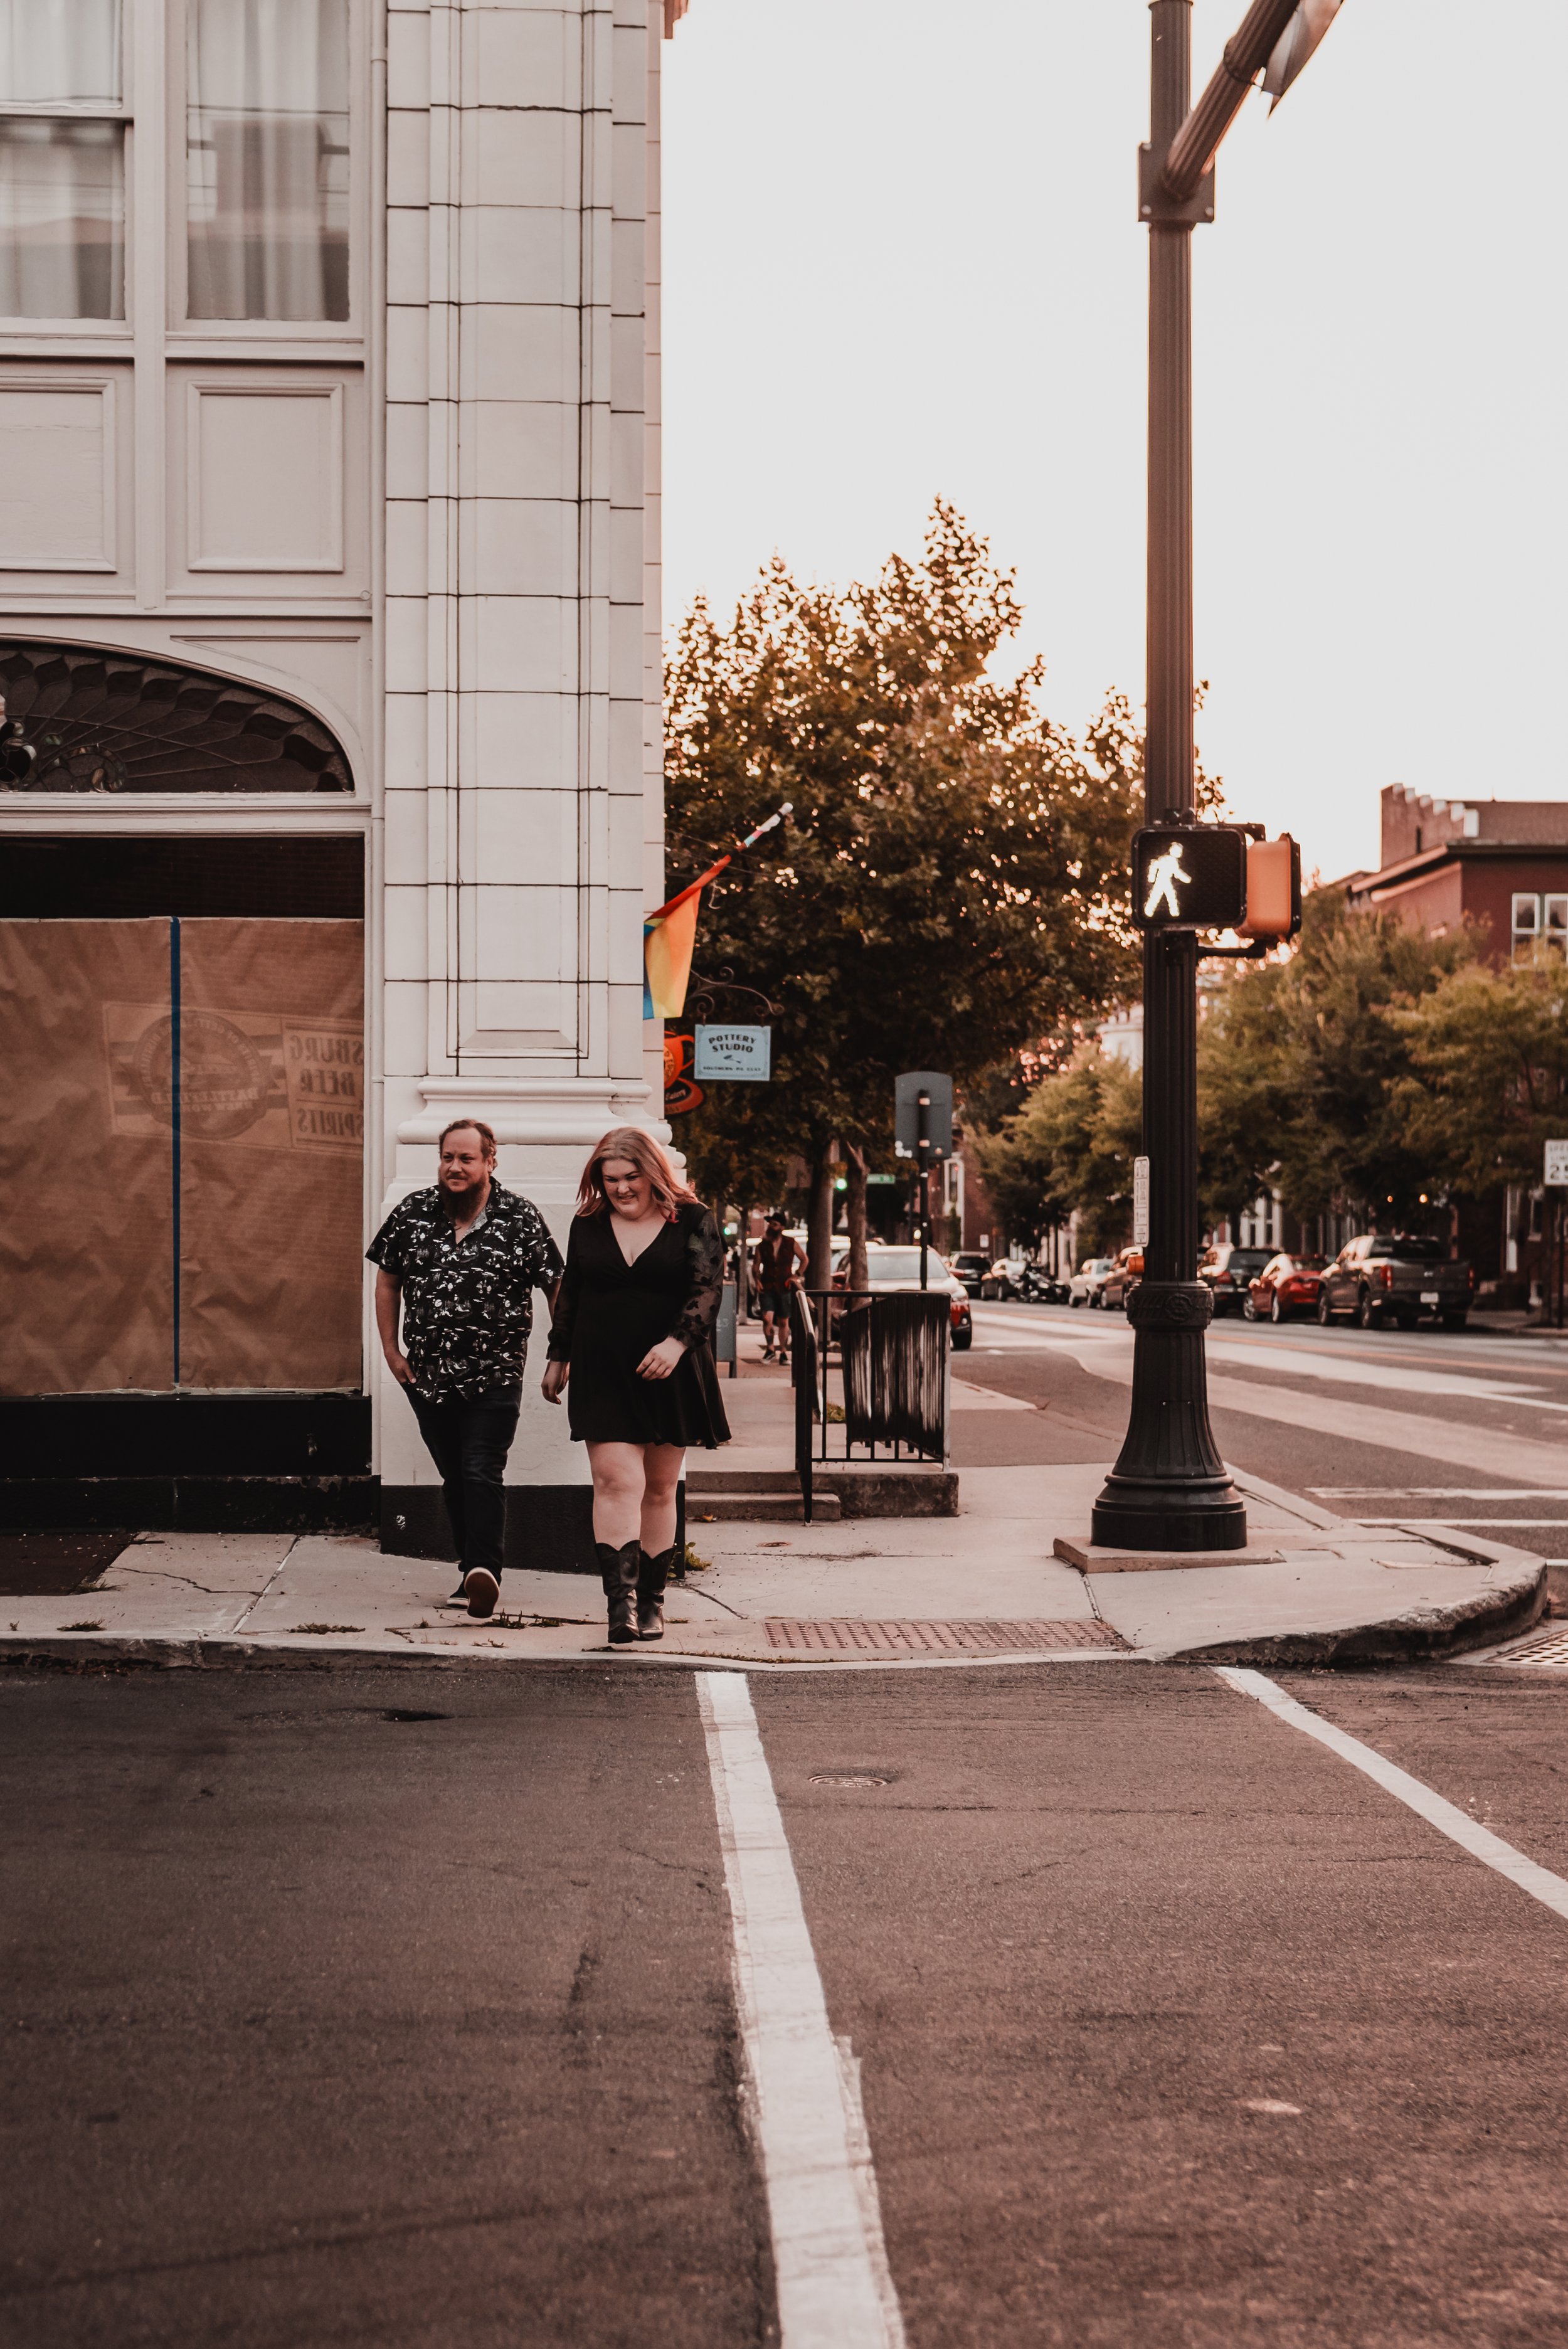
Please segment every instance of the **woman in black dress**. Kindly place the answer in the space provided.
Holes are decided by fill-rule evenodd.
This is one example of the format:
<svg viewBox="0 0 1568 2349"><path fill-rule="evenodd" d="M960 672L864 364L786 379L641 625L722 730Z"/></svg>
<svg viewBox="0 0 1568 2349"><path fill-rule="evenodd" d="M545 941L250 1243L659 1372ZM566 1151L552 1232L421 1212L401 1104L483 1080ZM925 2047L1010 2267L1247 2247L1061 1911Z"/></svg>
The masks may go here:
<svg viewBox="0 0 1568 2349"><path fill-rule="evenodd" d="M687 1446L715 1447L729 1439L711 1346L725 1266L715 1216L676 1176L660 1147L640 1128L623 1127L605 1134L584 1169L555 1309L542 1392L552 1403L567 1393L571 1435L587 1445L593 1486L593 1529L614 1645L663 1637L663 1595L675 1550L676 1490Z"/></svg>

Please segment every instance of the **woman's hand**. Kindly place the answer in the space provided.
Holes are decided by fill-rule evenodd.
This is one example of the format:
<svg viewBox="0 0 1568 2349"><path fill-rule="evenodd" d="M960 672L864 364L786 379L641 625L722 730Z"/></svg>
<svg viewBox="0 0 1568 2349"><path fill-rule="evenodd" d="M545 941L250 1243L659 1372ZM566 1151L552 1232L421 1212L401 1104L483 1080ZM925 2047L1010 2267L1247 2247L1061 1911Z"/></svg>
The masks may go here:
<svg viewBox="0 0 1568 2349"><path fill-rule="evenodd" d="M660 1341L647 1352L637 1367L637 1376L652 1380L660 1380L669 1377L681 1361L686 1350L680 1340L672 1336Z"/></svg>
<svg viewBox="0 0 1568 2349"><path fill-rule="evenodd" d="M542 1393L547 1402L558 1404L570 1377L570 1363L564 1361L550 1360L546 1364L542 1381Z"/></svg>

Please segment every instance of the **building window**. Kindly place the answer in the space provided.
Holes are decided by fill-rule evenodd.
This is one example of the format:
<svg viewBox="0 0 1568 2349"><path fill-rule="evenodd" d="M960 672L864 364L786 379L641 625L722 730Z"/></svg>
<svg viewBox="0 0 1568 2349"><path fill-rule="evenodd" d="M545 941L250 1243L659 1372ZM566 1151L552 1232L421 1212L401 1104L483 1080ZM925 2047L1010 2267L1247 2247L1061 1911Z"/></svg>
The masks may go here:
<svg viewBox="0 0 1568 2349"><path fill-rule="evenodd" d="M347 320L348 316L349 0L189 0L187 109L188 315L192 319Z"/></svg>
<svg viewBox="0 0 1568 2349"><path fill-rule="evenodd" d="M1511 947L1514 958L1529 958L1541 935L1541 899L1533 894L1515 893L1511 900Z"/></svg>
<svg viewBox="0 0 1568 2349"><path fill-rule="evenodd" d="M1547 946L1561 956L1568 949L1568 894L1548 894L1543 897L1542 934Z"/></svg>
<svg viewBox="0 0 1568 2349"><path fill-rule="evenodd" d="M171 663L79 647L12 641L0 647L0 793L346 792L354 787L344 753L328 730L300 707L257 688Z"/></svg>
<svg viewBox="0 0 1568 2349"><path fill-rule="evenodd" d="M121 318L125 316L125 122L121 107L121 26L119 0L0 0L0 316L47 319Z"/></svg>

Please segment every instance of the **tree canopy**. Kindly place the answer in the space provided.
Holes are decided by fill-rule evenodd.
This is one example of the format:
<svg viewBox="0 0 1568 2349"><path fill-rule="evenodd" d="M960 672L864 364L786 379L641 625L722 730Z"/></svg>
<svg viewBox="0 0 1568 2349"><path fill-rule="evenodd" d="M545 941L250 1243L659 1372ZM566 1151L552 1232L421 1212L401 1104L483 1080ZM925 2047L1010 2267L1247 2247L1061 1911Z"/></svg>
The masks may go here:
<svg viewBox="0 0 1568 2349"><path fill-rule="evenodd" d="M1544 1143L1568 1135L1568 968L1559 956L1541 947L1532 962L1498 968L1462 964L1395 1019L1409 1055L1410 1071L1394 1086L1392 1105L1410 1143L1449 1188L1479 1197L1507 1184L1539 1185L1542 1177Z"/></svg>
<svg viewBox="0 0 1568 2349"><path fill-rule="evenodd" d="M1299 946L1286 963L1233 968L1213 991L1199 1036L1201 1185L1210 1212L1235 1211L1262 1190L1277 1187L1291 1212L1304 1218L1356 1206L1404 1221L1441 1181L1428 1137L1414 1131L1404 1088L1414 1065L1406 1013L1432 995L1452 973L1472 967L1479 942L1468 929L1431 936L1388 914L1350 909L1342 890L1319 889L1307 898Z"/></svg>
<svg viewBox="0 0 1568 2349"><path fill-rule="evenodd" d="M1424 1196L1539 1176L1540 1143L1549 1128L1563 1128L1568 1084L1567 986L1562 963L1498 973L1478 964L1474 933L1431 936L1389 915L1350 910L1343 891L1324 889L1307 898L1300 943L1288 959L1233 966L1206 982L1198 1043L1200 1192L1208 1216L1235 1219L1259 1195L1275 1188L1299 1218L1355 1208L1399 1222L1418 1220ZM1130 1161L1140 1147L1139 1079L1093 1047L1083 1048L1062 1071L1045 1077L1019 1110L977 1146L987 1185L1011 1230L1032 1232L1078 1207L1083 1245L1092 1250L1122 1242L1130 1221Z"/></svg>
<svg viewBox="0 0 1568 2349"><path fill-rule="evenodd" d="M892 556L876 581L840 589L800 585L777 559L724 626L700 601L680 628L667 674L666 792L671 891L711 864L783 801L794 803L787 823L738 859L707 892L697 935L696 968L758 990L775 1004L772 1083L716 1088L679 1135L701 1187L743 1196L777 1196L786 1156L798 1151L821 1172L832 1137L891 1165L892 1076L902 1068L943 1068L962 1083L1020 1044L1102 1006L1137 982L1123 898L1128 850L1141 796L1141 744L1126 703L1114 698L1078 741L1041 713L1039 662L1000 682L989 664L1020 621L1013 578L950 506L937 502L918 560Z"/></svg>
<svg viewBox="0 0 1568 2349"><path fill-rule="evenodd" d="M1093 1041L1081 1045L1065 1069L1042 1080L1018 1112L992 1134L975 1136L975 1150L986 1187L1006 1230L1032 1235L1078 1208L1081 1247L1091 1254L1121 1247L1130 1237L1133 1161L1141 1148L1141 1079L1139 1071Z"/></svg>

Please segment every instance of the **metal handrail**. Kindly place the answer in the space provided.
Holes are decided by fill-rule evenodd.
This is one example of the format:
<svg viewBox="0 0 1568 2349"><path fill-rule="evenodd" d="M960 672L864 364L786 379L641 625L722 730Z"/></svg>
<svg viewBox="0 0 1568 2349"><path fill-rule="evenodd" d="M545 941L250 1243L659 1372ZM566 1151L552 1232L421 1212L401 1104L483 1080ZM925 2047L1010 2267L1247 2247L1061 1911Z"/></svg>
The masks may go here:
<svg viewBox="0 0 1568 2349"><path fill-rule="evenodd" d="M858 1444L874 1461L880 1443L891 1449L891 1456L945 1462L950 1301L944 1290L920 1292L845 1287L813 1290L797 1288L790 1290L791 1376L795 1396L795 1460L806 1522L811 1522L814 1466L830 1459L830 1356L838 1341L844 1377L844 1459L848 1461ZM851 1363L841 1343L844 1320L864 1310L872 1315L879 1305L896 1309L889 1316L908 1328L881 1332L870 1319ZM941 1333L934 1363L919 1336L922 1326ZM879 1352L878 1338L889 1341Z"/></svg>

